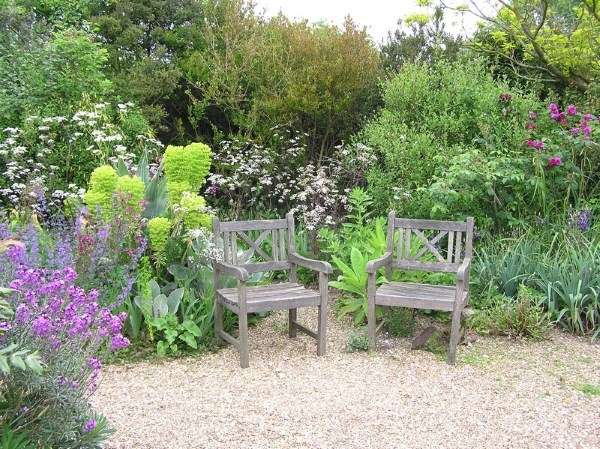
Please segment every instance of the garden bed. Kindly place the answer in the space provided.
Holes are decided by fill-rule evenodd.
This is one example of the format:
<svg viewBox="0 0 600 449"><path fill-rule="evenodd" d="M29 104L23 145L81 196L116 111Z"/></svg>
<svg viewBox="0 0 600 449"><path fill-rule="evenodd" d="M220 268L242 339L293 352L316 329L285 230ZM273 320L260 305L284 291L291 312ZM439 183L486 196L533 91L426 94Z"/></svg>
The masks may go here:
<svg viewBox="0 0 600 449"><path fill-rule="evenodd" d="M346 342L352 328L330 316L328 332L328 355L318 359L313 339L302 336L293 341L287 338L284 313L270 315L250 331L250 369L241 370L236 350L230 347L215 353L188 359L109 366L93 401L98 410L105 414L117 431L106 448L228 448L408 448L433 447L456 448L600 448L600 398L596 386L600 385L600 345L555 331L551 332L549 340L535 343L499 338L480 338L459 348L458 364L455 368L448 366L440 355L424 351L411 351L408 339L387 340L376 354L346 352ZM316 324L315 313L307 310L299 314L307 323Z"/></svg>

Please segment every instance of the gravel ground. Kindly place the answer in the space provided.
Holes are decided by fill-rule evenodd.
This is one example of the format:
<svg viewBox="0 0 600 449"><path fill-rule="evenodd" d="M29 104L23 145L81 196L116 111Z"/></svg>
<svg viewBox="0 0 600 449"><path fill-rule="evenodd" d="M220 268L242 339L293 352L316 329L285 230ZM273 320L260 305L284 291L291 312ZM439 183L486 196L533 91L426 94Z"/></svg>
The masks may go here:
<svg viewBox="0 0 600 449"><path fill-rule="evenodd" d="M328 448L352 449L377 448L516 448L600 448L600 396L587 396L578 389L584 384L600 385L600 344L554 332L550 340L538 343L480 337L468 345L460 346L457 367L450 367L438 356L426 351L410 351L410 341L403 339L384 341L383 347L374 354L344 352L350 327L330 317L328 331L328 356L317 358L315 341L301 334L295 341L287 338L284 313L275 313L250 330L250 369L241 370L236 352L230 347L213 354L180 360L108 367L93 401L96 407L107 416L117 431L106 447L143 449ZM314 311L301 310L301 320L314 326L316 322Z"/></svg>

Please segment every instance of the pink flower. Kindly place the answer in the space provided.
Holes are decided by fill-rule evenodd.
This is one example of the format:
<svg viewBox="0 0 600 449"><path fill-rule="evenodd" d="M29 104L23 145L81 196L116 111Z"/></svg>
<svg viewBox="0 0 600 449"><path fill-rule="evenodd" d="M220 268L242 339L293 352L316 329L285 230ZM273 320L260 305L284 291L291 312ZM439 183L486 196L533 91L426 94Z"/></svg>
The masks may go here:
<svg viewBox="0 0 600 449"><path fill-rule="evenodd" d="M554 156L548 159L548 166L551 167L556 167L561 165L562 163L561 157L559 156Z"/></svg>
<svg viewBox="0 0 600 449"><path fill-rule="evenodd" d="M579 134L581 130L580 129L579 127L575 127L570 130L572 134L573 135L575 136Z"/></svg>
<svg viewBox="0 0 600 449"><path fill-rule="evenodd" d="M558 105L555 103L550 103L548 109L551 114L558 114L560 111Z"/></svg>
<svg viewBox="0 0 600 449"><path fill-rule="evenodd" d="M529 119L533 121L535 121L536 120L538 115L537 112L531 111L529 113Z"/></svg>
<svg viewBox="0 0 600 449"><path fill-rule="evenodd" d="M577 110L575 105L569 104L571 105L568 105L566 110L568 115L573 116L577 114Z"/></svg>
<svg viewBox="0 0 600 449"><path fill-rule="evenodd" d="M586 124L587 125L583 127L583 133L586 138L589 138L591 135L591 128L590 126Z"/></svg>
<svg viewBox="0 0 600 449"><path fill-rule="evenodd" d="M528 140L526 145L537 150L540 150L544 148L544 144L543 141L539 140Z"/></svg>

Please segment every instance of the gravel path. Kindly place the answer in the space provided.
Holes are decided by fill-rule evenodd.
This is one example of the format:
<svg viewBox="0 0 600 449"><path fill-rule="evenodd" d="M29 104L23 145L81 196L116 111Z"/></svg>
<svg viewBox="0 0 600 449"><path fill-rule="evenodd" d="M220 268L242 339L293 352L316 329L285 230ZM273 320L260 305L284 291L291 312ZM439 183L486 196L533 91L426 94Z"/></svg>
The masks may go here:
<svg viewBox="0 0 600 449"><path fill-rule="evenodd" d="M327 356L317 359L315 341L303 335L294 340L287 339L284 313L276 313L250 330L250 369L239 369L237 353L231 348L191 359L108 367L93 401L96 407L107 416L117 431L107 448L168 449L337 448L341 449L390 448L516 448L600 448L600 396L587 396L578 390L582 384L600 385L600 345L554 332L550 340L539 343L522 343L504 339L478 338L473 344L459 347L459 361L456 367L449 367L438 356L424 351L410 351L408 339L391 341L375 354L344 352L349 327L330 317ZM313 311L300 311L301 318L312 326L316 322Z"/></svg>

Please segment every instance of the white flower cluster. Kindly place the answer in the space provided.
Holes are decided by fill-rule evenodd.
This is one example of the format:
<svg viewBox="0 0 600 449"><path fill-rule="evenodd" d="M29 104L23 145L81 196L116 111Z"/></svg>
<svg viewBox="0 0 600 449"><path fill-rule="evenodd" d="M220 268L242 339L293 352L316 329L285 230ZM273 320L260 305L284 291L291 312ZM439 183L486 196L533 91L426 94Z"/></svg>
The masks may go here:
<svg viewBox="0 0 600 449"><path fill-rule="evenodd" d="M129 168L133 163L135 155L127 146L124 135L118 125L112 122L107 103L99 103L87 110L76 111L71 117L57 116L47 117L31 116L26 119L24 129L12 127L3 129L0 133L0 204L15 206L32 206L43 201L49 207L62 207L66 199L80 197L83 192L82 186L73 184L65 185L74 172L82 174L78 165L82 159L90 163L98 165L105 163L116 164L120 158ZM134 143L154 154L163 144L151 138L142 138L138 137ZM118 108L121 117L132 104L126 103L124 108Z"/></svg>
<svg viewBox="0 0 600 449"><path fill-rule="evenodd" d="M308 148L303 142L302 135L297 133L275 132L271 144L267 146L248 140L244 141L237 139L221 142L214 158L215 173L209 177L209 185L204 194L226 200L231 207L243 209L253 206L260 206L266 208L282 208L287 207L300 212L307 228L314 229L319 226L333 224L335 214L345 207L346 195L340 193L335 182L341 174L339 161L329 161L320 167L305 162L309 154Z"/></svg>
<svg viewBox="0 0 600 449"><path fill-rule="evenodd" d="M192 254L189 258L190 266L204 266L212 260L223 261L223 250L213 242L212 234L208 229L202 228L193 229L188 232L188 236L190 240L190 246L192 250Z"/></svg>

